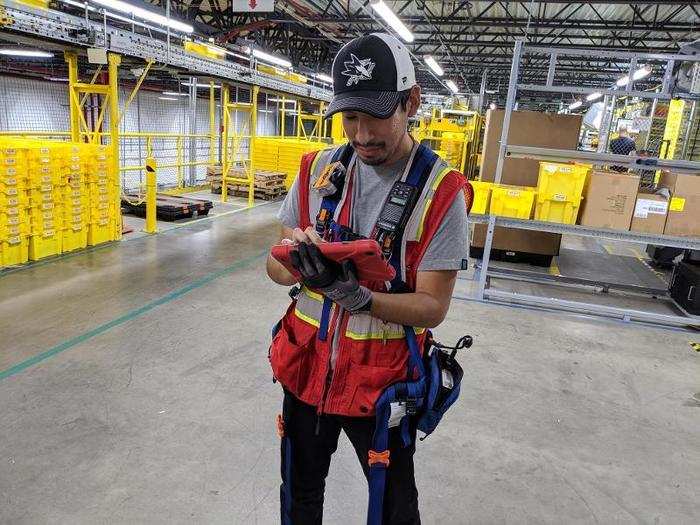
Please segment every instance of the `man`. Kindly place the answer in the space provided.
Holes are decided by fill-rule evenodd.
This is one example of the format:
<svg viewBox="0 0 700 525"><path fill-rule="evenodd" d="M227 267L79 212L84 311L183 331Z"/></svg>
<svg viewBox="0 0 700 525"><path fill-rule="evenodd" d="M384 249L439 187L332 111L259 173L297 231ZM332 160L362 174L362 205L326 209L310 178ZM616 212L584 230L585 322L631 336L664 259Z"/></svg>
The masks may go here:
<svg viewBox="0 0 700 525"><path fill-rule="evenodd" d="M634 140L629 135L627 128L624 126L620 126L618 130L618 137L610 141L610 150L612 154L629 155L637 150L636 145ZM627 168L620 166L611 166L612 171L625 172Z"/></svg>
<svg viewBox="0 0 700 525"><path fill-rule="evenodd" d="M293 260L302 277L301 287L274 335L269 355L275 376L284 388L283 414L278 422L282 443L281 522L319 525L322 521L325 478L342 429L354 447L366 476L373 460L388 463L383 504L384 524L420 524L413 464L415 425L410 446L405 446L398 428L389 429L389 450L381 456L372 450L374 403L385 388L407 377L408 348L403 326L414 327L422 349L427 329L439 325L448 311L457 271L466 268L467 236L466 180L427 148L416 143L407 131L408 119L416 114L420 104L420 90L408 50L395 38L386 34L373 34L354 39L341 49L333 62L334 96L325 117L341 111L343 126L352 148L334 148L304 157L300 172L277 216L283 224L279 242L298 244ZM397 265L407 293L390 293L385 284L359 283L352 268L327 261L316 247L340 231L368 238L377 233L377 219L396 180L421 179L422 189L404 231L392 249L392 259ZM321 176L328 165L345 155L347 167L343 189L329 188ZM335 189L338 197L332 228L320 235L322 196ZM299 283L280 263L269 257L266 270L273 281L288 286Z"/></svg>

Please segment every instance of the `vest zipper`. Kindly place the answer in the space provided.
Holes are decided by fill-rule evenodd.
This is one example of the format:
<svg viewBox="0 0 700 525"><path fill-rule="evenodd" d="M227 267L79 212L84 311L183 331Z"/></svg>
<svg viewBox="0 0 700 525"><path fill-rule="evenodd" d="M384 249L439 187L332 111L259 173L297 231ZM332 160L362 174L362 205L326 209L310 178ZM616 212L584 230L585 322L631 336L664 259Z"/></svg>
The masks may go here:
<svg viewBox="0 0 700 525"><path fill-rule="evenodd" d="M332 366L332 360L334 349L336 332L342 322L344 310L335 303L333 303L333 309L330 326L332 327L326 338L330 338L329 353L327 364L327 370L322 392L321 400L318 406L317 413L318 419L325 411L325 405L337 364L337 355L336 358L336 366ZM318 427L318 420L317 422L317 429Z"/></svg>

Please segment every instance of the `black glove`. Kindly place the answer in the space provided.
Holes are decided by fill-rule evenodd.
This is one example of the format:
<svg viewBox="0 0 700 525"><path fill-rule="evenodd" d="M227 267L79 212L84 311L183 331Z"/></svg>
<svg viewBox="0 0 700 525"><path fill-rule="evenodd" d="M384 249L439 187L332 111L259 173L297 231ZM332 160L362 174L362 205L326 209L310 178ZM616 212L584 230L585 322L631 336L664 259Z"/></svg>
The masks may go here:
<svg viewBox="0 0 700 525"><path fill-rule="evenodd" d="M349 259L340 264L325 257L317 246L313 244L301 243L298 249L290 252L291 263L300 273L306 286L317 290L350 312L366 311L370 309L372 296L370 290L359 284L354 263Z"/></svg>

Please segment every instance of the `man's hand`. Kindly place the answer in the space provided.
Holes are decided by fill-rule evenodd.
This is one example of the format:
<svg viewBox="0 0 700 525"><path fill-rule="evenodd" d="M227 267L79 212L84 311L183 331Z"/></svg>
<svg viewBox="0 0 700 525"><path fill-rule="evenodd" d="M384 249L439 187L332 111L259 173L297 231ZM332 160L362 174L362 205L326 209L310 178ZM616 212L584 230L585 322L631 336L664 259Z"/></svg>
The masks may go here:
<svg viewBox="0 0 700 525"><path fill-rule="evenodd" d="M325 242L315 231L313 227L308 227L305 231L298 228L291 228L282 226L277 244L294 245L303 243L310 244L319 244ZM298 283L298 279L287 270L280 262L276 260L269 254L266 266L268 276L276 283L286 286L292 286Z"/></svg>
<svg viewBox="0 0 700 525"><path fill-rule="evenodd" d="M292 230L291 241L296 244L319 244L327 242L321 238L312 226L310 226L303 230L300 228L295 228Z"/></svg>
<svg viewBox="0 0 700 525"><path fill-rule="evenodd" d="M300 243L298 249L290 253L292 264L302 276L304 284L308 287L315 289L345 309L353 313L369 309L371 305L372 293L367 287L360 286L354 265L349 259L341 264L326 258L315 244Z"/></svg>

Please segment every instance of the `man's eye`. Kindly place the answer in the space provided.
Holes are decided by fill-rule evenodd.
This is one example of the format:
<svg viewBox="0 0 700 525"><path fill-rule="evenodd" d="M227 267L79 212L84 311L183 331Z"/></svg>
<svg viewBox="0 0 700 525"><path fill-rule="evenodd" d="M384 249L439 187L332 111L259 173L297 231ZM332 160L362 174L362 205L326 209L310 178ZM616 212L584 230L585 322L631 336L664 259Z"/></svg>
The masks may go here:
<svg viewBox="0 0 700 525"><path fill-rule="evenodd" d="M344 115L344 118L348 120L354 120L358 117L356 115L348 114Z"/></svg>

